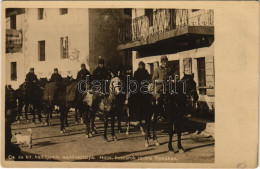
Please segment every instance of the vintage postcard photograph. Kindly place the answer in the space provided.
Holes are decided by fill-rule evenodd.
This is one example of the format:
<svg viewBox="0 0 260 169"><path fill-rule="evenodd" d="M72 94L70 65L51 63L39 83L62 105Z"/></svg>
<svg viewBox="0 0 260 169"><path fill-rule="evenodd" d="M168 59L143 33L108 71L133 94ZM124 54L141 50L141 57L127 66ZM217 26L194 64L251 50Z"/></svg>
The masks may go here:
<svg viewBox="0 0 260 169"><path fill-rule="evenodd" d="M215 80L219 75L216 69L216 54L215 46L223 42L215 40L215 30L223 25L216 25L215 9L211 7L183 7L171 5L167 7L145 7L121 6L71 7L67 5L52 7L39 4L37 7L24 5L16 6L7 4L2 10L2 60L2 105L3 109L2 142L4 149L2 160L19 167L13 163L20 162L44 162L42 167L49 162L69 162L72 168L74 162L86 162L90 163L105 162L116 164L124 163L139 164L160 164L183 163L212 164L216 163L215 124L221 125L221 121L215 117L218 112L215 101L218 94L215 90L217 86ZM248 163L241 162L239 168Z"/></svg>

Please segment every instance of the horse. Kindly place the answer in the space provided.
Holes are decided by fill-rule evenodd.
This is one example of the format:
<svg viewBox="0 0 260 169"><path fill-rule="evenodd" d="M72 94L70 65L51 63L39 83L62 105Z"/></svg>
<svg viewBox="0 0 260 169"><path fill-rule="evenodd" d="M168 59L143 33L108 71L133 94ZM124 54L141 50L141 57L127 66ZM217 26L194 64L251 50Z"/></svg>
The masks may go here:
<svg viewBox="0 0 260 169"><path fill-rule="evenodd" d="M43 109L42 105L43 91L43 86L45 82L44 80L40 79L39 81L29 84L26 82L22 83L16 91L18 103L18 110L17 119L19 123L22 110L22 109L25 105L25 114L26 122L28 122L29 121L28 116L27 114L29 105L33 106L32 107L33 120L32 121L34 125L35 123L35 111L37 111L38 118L39 122L42 122L41 117L41 113Z"/></svg>
<svg viewBox="0 0 260 169"><path fill-rule="evenodd" d="M136 115L139 122L139 126L141 134L145 136L145 147L149 147L149 138L153 138L154 145L158 146L160 145L157 139L156 132L157 119L159 115L158 106L152 94L151 88L151 84L149 84L148 89L149 92L144 94L140 93L136 94L128 94L126 104L128 105L127 112L127 118L128 116L126 135L129 135L130 129L130 125L131 121L135 115ZM138 113L137 115L136 110L136 105L138 104L142 104L141 109L142 110L137 111ZM151 125L152 125L152 129L153 137L151 137L150 130ZM144 120L145 120L145 124L144 126L142 122Z"/></svg>
<svg viewBox="0 0 260 169"><path fill-rule="evenodd" d="M5 112L8 113L6 112L10 109L15 109L17 106L17 94L15 90L10 87L12 86L6 86L5 89Z"/></svg>
<svg viewBox="0 0 260 169"><path fill-rule="evenodd" d="M150 111L149 110L152 105L150 103L150 99L151 95L147 94L141 95L143 94L137 93L139 94L133 93L134 94L127 93L126 98L125 104L127 105L126 114L127 112L127 121L126 125L127 125L126 133L124 134L129 135L130 132L131 122L132 121L134 117L136 117L139 123L140 134L145 135L144 128L145 128L142 122L142 120L148 121L147 120L147 116ZM132 90L136 88L136 83L135 85L134 83L130 85L131 90ZM142 104L142 110L138 110L141 108L139 106L137 109L136 105L139 105Z"/></svg>
<svg viewBox="0 0 260 169"><path fill-rule="evenodd" d="M87 94L87 100L93 99L92 100L91 105L88 100L88 103L90 110L87 116L88 117L89 117L86 121L86 138L92 137L95 132L94 125L95 113L98 111L102 112L102 114L104 121L104 139L107 143L108 139L107 138L108 118L110 116L111 118L112 140L116 142L117 138L115 134L114 129L115 118L117 114L117 106L116 101L117 97L120 93L119 87L120 79L119 77L116 77L112 78L110 83L109 86L109 93L107 94L99 92L92 91ZM118 121L119 124L122 121Z"/></svg>
<svg viewBox="0 0 260 169"><path fill-rule="evenodd" d="M182 146L181 141L182 125L183 119L188 110L190 112L189 105L193 105L198 99L198 95L196 89L196 83L193 78L195 76L191 75L184 74L184 77L179 81L175 82L176 89L175 90L171 95L169 95L166 105L166 115L168 120L169 132L169 137L168 148L170 152L174 152L174 150L172 146L172 140L174 132L175 129L177 133L177 145L180 153L186 152Z"/></svg>
<svg viewBox="0 0 260 169"><path fill-rule="evenodd" d="M71 108L77 108L80 112L80 113L84 114L85 110L86 107L84 102L83 101L85 97L85 94L78 91L78 81L74 80L72 77L68 76L65 78L60 82L50 82L46 84L44 94L46 95L44 101L45 108L46 112L46 121L45 125L49 125L50 124L49 119L49 117L52 112L55 105L59 106L60 110L60 129L61 133L65 133L66 131L65 127L69 126L67 118L68 118L68 113ZM77 116L77 112L76 115L74 116Z"/></svg>
<svg viewBox="0 0 260 169"><path fill-rule="evenodd" d="M113 141L117 141L117 138L114 131L114 127L116 112L116 107L117 107L115 103L116 99L116 96L119 95L120 91L119 90L119 84L120 80L118 77L114 77L111 81L109 87L109 94L104 96L104 97L101 101L100 105L100 109L103 113L104 119L104 139L107 143L108 141L107 137L108 119L109 115L111 118L111 131L112 139ZM120 123L122 122L117 122Z"/></svg>

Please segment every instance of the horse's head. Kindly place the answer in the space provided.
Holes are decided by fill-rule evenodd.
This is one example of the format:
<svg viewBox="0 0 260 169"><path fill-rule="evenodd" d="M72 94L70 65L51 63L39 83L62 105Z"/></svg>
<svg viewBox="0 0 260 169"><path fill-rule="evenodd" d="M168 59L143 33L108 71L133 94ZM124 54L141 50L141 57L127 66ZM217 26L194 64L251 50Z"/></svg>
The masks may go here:
<svg viewBox="0 0 260 169"><path fill-rule="evenodd" d="M194 75L193 73L191 74L184 74L184 78L183 76L182 81L186 82L185 83L186 91L187 96L193 101L197 101L198 99L198 95L196 87L196 82L194 80Z"/></svg>
<svg viewBox="0 0 260 169"><path fill-rule="evenodd" d="M63 78L63 83L64 81L67 85L68 84L72 81L74 80L72 76L67 75L67 77L65 78Z"/></svg>
<svg viewBox="0 0 260 169"><path fill-rule="evenodd" d="M114 92L112 93L116 95L120 94L121 90L122 90L122 86L121 81L119 77L115 77L111 80L110 85L109 89L111 93L112 92Z"/></svg>
<svg viewBox="0 0 260 169"><path fill-rule="evenodd" d="M42 87L44 87L48 81L47 77L43 78L40 78L39 81L39 85Z"/></svg>

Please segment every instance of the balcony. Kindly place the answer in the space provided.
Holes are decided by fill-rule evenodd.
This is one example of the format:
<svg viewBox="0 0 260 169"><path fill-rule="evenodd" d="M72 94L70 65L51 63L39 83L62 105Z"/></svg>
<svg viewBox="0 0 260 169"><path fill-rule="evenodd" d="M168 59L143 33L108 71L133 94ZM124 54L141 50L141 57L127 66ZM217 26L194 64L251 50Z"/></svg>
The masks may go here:
<svg viewBox="0 0 260 169"><path fill-rule="evenodd" d="M11 29L6 29L6 53L10 53L11 51L11 53L18 52L21 50L23 42L22 31Z"/></svg>
<svg viewBox="0 0 260 169"><path fill-rule="evenodd" d="M155 11L149 16L146 15L135 18L131 22L125 23L119 28L119 43L118 50L122 50L135 48L141 46L154 43L171 38L187 34L202 35L214 35L214 14L213 10L199 10L177 9L160 9Z"/></svg>

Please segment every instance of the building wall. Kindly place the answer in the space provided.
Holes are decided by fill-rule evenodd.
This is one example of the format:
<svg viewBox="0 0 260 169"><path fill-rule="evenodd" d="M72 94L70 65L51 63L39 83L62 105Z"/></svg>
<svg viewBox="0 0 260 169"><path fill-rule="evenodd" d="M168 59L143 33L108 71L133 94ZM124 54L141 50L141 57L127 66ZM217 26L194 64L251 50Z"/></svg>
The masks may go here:
<svg viewBox="0 0 260 169"><path fill-rule="evenodd" d="M49 78L53 72L53 68L58 68L62 76L71 75L75 78L78 70L80 70L80 64L85 63L88 69L89 67L88 63L89 57L89 19L88 21L89 16L88 9L68 9L68 14L60 15L60 8L50 9L44 9L43 19L41 20L38 19L38 8L33 9L26 9L28 18L27 19L27 25L26 44L27 48L25 51L25 56L26 60L25 71L27 73L30 67L34 67L36 73L38 77L45 77ZM61 59L60 38L68 35L69 43L69 53L70 57L66 59ZM45 40L45 61L39 61L38 56L38 41L42 41L40 40ZM73 55L73 51L79 51L79 57Z"/></svg>
<svg viewBox="0 0 260 169"><path fill-rule="evenodd" d="M205 57L206 71L206 83L208 88L209 86L209 89L207 89L207 95L200 95L199 100L199 101L204 102L208 104L209 109L212 109L214 105L214 98L215 94L214 87L215 89L214 82L214 75L215 77L214 68L214 43L209 47L208 47L196 49L186 51L173 54L171 54L165 55L168 57L169 61L178 60L179 60L180 76L180 78L182 78L184 74L184 67L183 60L186 58L191 58L192 60L192 73L194 73L194 79L198 87L198 76L197 63L197 59L200 58ZM132 59L133 65L133 71L136 71L138 68L138 64L141 60L142 61L146 64L146 68L151 74L150 69L150 64L156 62L156 61L160 64L160 59L161 55L146 57L138 57L138 53L137 51L133 51L133 61Z"/></svg>
<svg viewBox="0 0 260 169"><path fill-rule="evenodd" d="M22 82L23 82L25 78L24 73L24 55L23 48L18 52L10 53L6 53L5 58L5 80L7 85L11 85L14 89L17 89ZM19 14L21 15L16 15L16 30L22 30L23 33L24 31L24 20L25 14ZM16 62L17 66L17 79L15 80L11 80L11 62ZM7 17L6 20L5 25L6 29L11 29L10 22L10 17Z"/></svg>
<svg viewBox="0 0 260 169"><path fill-rule="evenodd" d="M24 21L24 14L19 14L21 15L16 15L16 30L20 30L23 29ZM7 17L6 20L6 29L11 29L10 17Z"/></svg>
<svg viewBox="0 0 260 169"><path fill-rule="evenodd" d="M123 63L124 58L120 55L118 50L117 49L118 44L119 40L118 41L119 22L124 19L123 13L123 9L89 9L89 23L90 51L90 69L91 73L93 72L98 65L98 61L99 57L103 58L105 61L105 66L106 66L113 69L115 67Z"/></svg>
<svg viewBox="0 0 260 169"><path fill-rule="evenodd" d="M15 89L17 89L22 82L24 82L25 78L24 73L24 56L22 52L19 52L15 53L10 53L6 54L6 64L5 69L6 77L5 75L6 80L6 84L11 85ZM17 80L13 81L11 79L11 62L16 62L17 66Z"/></svg>

